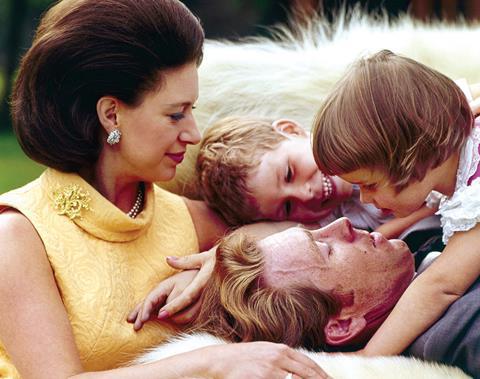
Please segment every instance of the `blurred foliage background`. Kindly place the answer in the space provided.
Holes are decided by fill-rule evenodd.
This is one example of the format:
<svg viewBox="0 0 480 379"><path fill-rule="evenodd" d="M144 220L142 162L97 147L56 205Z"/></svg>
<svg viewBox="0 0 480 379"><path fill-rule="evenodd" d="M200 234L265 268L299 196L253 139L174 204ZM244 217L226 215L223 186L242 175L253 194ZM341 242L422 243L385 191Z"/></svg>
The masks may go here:
<svg viewBox="0 0 480 379"><path fill-rule="evenodd" d="M185 4L200 17L204 26L207 38L223 38L234 39L249 35L268 34L266 26L286 21L290 14L309 14L320 10L328 17L332 17L336 9L343 6L349 7L358 4L368 12L377 12L383 9L394 18L400 13L409 12L415 17L425 20L440 18L454 21L459 17L478 20L480 12L480 0L361 0L183 0ZM43 12L55 2L51 0L0 0L0 193L25 183L37 175L42 168L28 160L23 154L11 132L11 126L8 101L18 62L30 44L36 27Z"/></svg>

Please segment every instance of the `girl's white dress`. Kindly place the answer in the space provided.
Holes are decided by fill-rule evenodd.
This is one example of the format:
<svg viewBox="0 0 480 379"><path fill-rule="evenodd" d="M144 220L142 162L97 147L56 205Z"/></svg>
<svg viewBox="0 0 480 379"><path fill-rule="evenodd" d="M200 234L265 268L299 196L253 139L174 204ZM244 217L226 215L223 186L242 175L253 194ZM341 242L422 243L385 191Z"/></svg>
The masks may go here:
<svg viewBox="0 0 480 379"><path fill-rule="evenodd" d="M480 162L480 154L479 150L480 142L480 116L475 121L475 125L461 152L457 174L455 192L450 198L442 197L437 214L441 216L441 223L443 230L443 241L445 245L451 236L458 231L467 231L473 228L480 220L480 176L478 177L477 169ZM469 93L465 91L468 99L471 100Z"/></svg>

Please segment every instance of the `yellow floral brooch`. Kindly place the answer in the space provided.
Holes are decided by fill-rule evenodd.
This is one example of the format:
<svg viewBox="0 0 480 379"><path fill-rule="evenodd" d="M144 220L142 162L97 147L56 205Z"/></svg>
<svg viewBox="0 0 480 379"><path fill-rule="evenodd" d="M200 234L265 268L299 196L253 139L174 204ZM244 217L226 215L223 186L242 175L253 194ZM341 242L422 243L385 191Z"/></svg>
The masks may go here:
<svg viewBox="0 0 480 379"><path fill-rule="evenodd" d="M73 220L77 217L81 217L82 210L91 210L89 204L91 200L89 193L77 185L68 185L68 186L54 190L53 193L53 205L56 212L60 215L65 215Z"/></svg>

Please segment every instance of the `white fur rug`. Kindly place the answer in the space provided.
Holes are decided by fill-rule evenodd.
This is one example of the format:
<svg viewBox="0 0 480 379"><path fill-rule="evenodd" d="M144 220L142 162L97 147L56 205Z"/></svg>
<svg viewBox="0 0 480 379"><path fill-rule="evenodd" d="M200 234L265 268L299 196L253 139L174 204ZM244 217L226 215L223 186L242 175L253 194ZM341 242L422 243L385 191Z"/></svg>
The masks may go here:
<svg viewBox="0 0 480 379"><path fill-rule="evenodd" d="M333 27L319 17L312 20L309 26L292 33L286 28L278 30L276 39L255 38L239 43L223 41L206 41L204 60L199 70L200 80L200 95L195 113L200 129L203 129L218 117L238 113L251 113L277 117L292 117L308 128L320 103L332 86L340 77L350 63L361 56L384 49L408 56L436 69L454 79L462 77L472 82L480 82L480 49L476 48L480 37L480 24L469 26L465 24L447 24L443 23L425 24L405 16L394 22L389 22L387 18L372 18L357 10L348 15L340 14Z"/></svg>
<svg viewBox="0 0 480 379"><path fill-rule="evenodd" d="M424 379L471 378L457 368L430 362L424 362L418 359L402 357L376 357L372 358L349 356L340 354L330 355L323 353L315 353L301 350L314 360L334 379ZM192 335L182 335L163 345L149 351L132 363L142 364L147 363L171 356L207 346L225 344L224 341L208 334L196 334Z"/></svg>
<svg viewBox="0 0 480 379"><path fill-rule="evenodd" d="M440 23L425 25L406 16L393 23L384 18L371 18L356 10L349 15L340 15L333 27L320 18L311 21L310 25L292 33L285 28L278 30L277 39L255 38L236 43L225 41L206 41L203 62L199 69L200 95L195 113L199 128L203 130L220 117L235 114L293 118L308 129L321 102L332 86L340 77L350 63L360 56L386 48L415 59L437 69L454 79L465 78L471 83L480 82L480 50L477 46L480 40L480 24L472 25L460 24L452 25ZM176 180L163 186L175 192L195 197L194 170L197 148L190 148L185 161L179 168Z"/></svg>

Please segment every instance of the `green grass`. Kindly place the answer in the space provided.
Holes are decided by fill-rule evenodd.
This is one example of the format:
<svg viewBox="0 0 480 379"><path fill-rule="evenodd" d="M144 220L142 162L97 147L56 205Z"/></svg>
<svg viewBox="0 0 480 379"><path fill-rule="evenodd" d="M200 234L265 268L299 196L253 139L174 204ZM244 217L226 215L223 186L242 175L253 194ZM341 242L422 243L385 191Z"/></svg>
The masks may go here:
<svg viewBox="0 0 480 379"><path fill-rule="evenodd" d="M40 165L27 158L19 146L14 136L10 134L0 134L0 193L3 193L14 188L21 186L27 183L38 176L42 172L44 168Z"/></svg>

